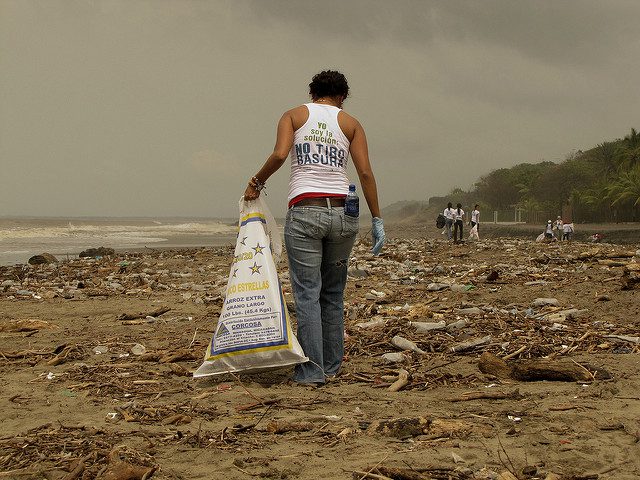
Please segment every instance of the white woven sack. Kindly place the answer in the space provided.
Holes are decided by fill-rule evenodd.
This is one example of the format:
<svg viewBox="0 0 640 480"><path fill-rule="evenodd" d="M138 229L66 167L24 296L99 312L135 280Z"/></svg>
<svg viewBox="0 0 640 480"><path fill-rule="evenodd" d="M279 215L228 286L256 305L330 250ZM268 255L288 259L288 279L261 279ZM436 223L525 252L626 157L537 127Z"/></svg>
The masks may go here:
<svg viewBox="0 0 640 480"><path fill-rule="evenodd" d="M262 197L252 201L240 200L239 233L227 284L225 301L203 363L194 373L194 377L198 377L243 371L254 371L291 365L308 361L292 331L286 305L278 278L274 257L279 259L282 249L282 241L275 221Z"/></svg>

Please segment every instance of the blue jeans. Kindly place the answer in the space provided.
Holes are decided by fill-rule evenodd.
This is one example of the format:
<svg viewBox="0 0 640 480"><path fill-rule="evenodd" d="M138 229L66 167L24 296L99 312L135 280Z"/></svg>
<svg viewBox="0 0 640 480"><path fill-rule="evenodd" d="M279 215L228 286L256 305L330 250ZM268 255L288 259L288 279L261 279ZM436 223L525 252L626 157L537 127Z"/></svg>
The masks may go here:
<svg viewBox="0 0 640 480"><path fill-rule="evenodd" d="M446 219L445 224L447 235L448 240L451 240L452 236L452 228L454 223L453 219Z"/></svg>
<svg viewBox="0 0 640 480"><path fill-rule="evenodd" d="M324 383L326 376L336 375L339 371L344 353L344 290L346 285L348 260L358 229L358 218L344 215L344 207L293 206L287 213L284 233L289 263L290 278L296 304L297 338L305 354L311 361L295 366L293 380L300 383Z"/></svg>

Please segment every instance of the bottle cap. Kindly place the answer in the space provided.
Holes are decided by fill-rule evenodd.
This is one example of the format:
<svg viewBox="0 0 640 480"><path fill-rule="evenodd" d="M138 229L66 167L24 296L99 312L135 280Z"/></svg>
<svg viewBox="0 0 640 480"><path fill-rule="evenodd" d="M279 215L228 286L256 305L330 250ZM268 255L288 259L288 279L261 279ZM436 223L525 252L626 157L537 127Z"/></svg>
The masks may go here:
<svg viewBox="0 0 640 480"><path fill-rule="evenodd" d="M349 191L351 191L355 192L356 188L355 184L350 184L349 187Z"/></svg>

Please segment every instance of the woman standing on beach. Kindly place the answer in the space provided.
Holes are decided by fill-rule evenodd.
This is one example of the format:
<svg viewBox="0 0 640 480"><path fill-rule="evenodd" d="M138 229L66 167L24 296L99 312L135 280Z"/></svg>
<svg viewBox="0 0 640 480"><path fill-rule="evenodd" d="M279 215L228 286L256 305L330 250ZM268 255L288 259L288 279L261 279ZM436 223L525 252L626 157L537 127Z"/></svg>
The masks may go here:
<svg viewBox="0 0 640 480"><path fill-rule="evenodd" d="M479 216L480 218L479 206L477 203L474 207L474 209L471 214L471 219L470 224L471 228L473 228L477 226L477 230L479 233Z"/></svg>
<svg viewBox="0 0 640 480"><path fill-rule="evenodd" d="M454 234L453 232L454 243L458 243L458 241L462 242L464 217L465 213L462 209L462 206L459 202L456 209L454 209ZM459 230L459 241L457 235Z"/></svg>
<svg viewBox="0 0 640 480"><path fill-rule="evenodd" d="M293 378L295 382L306 384L323 384L327 377L333 377L339 372L344 352L344 331L343 302L347 276L348 259L358 231L358 216L345 215L345 200L349 187L346 171L349 154L354 163L366 201L372 216L373 253L378 254L382 248L385 237L379 205L375 178L370 164L365 133L358 120L342 110L342 105L350 92L345 76L338 71L324 71L314 76L308 87L312 102L294 108L284 113L278 123L276 143L273 151L259 171L250 180L244 195L245 200L252 200L258 197L268 178L280 168L289 156L291 165L285 235L291 282L296 304L297 328L298 339L309 362L296 366Z"/></svg>
<svg viewBox="0 0 640 480"><path fill-rule="evenodd" d="M452 229L454 224L455 218L455 211L452 206L452 202L448 202L447 207L443 212L445 219L445 227L447 235L447 239L450 241L452 237Z"/></svg>

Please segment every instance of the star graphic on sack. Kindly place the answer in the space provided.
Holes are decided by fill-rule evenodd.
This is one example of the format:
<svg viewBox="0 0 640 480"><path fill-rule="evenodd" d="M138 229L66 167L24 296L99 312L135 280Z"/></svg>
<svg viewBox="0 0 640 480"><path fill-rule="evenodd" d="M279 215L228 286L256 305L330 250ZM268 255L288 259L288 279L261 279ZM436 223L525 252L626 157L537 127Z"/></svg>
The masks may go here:
<svg viewBox="0 0 640 480"><path fill-rule="evenodd" d="M246 246L245 242L248 237L246 236L245 235L239 243Z"/></svg>
<svg viewBox="0 0 640 480"><path fill-rule="evenodd" d="M250 267L251 272L252 276L254 273L260 273L260 268L262 267L261 265L257 265L257 262L254 262L254 265Z"/></svg>
<svg viewBox="0 0 640 480"><path fill-rule="evenodd" d="M251 248L255 251L256 256L258 254L263 254L263 249L264 251L265 247L259 245L261 244L257 243L256 246Z"/></svg>
<svg viewBox="0 0 640 480"><path fill-rule="evenodd" d="M236 275L238 271L238 268L234 268L233 270L232 277L234 278L238 277Z"/></svg>

